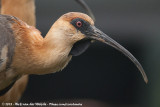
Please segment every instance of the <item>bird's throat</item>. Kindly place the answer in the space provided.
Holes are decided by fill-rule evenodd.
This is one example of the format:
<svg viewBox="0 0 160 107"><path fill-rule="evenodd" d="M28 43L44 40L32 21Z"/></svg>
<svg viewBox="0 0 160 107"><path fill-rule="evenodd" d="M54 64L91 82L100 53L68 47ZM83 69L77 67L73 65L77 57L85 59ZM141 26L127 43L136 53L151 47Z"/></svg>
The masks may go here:
<svg viewBox="0 0 160 107"><path fill-rule="evenodd" d="M79 56L80 55L87 50L91 43L91 40L89 39L83 39L79 41L74 44L70 52L70 55L75 56Z"/></svg>

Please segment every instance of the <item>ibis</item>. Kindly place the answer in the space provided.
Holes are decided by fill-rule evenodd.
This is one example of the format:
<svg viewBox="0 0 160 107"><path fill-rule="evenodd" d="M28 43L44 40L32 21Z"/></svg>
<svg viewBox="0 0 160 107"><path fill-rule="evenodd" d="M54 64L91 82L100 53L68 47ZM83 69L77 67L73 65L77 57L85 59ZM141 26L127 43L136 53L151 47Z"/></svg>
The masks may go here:
<svg viewBox="0 0 160 107"><path fill-rule="evenodd" d="M0 92L3 92L13 86L14 83L20 78L25 75L34 74L43 74L54 73L63 70L68 64L72 57L77 56L81 54L86 51L89 46L91 45L93 40L96 40L109 45L121 52L126 56L134 63L141 73L146 83L149 82L143 68L136 58L126 49L117 42L104 33L100 30L94 26L94 21L87 15L83 13L75 12L70 12L61 16L52 26L45 37L43 38L39 30L34 27L29 25L18 18L8 15L0 15L0 77L1 75L0 82Z"/></svg>
<svg viewBox="0 0 160 107"><path fill-rule="evenodd" d="M0 4L1 14L11 15L16 17L20 19L29 25L34 26L36 25L35 7L35 0L0 0ZM17 102L21 97L26 87L28 80L28 75L23 75L18 78L20 79L16 79L16 81L10 84L11 83L6 83L11 85L8 86L8 85L0 85L0 102ZM94 18L94 16L91 10L87 4L86 4L84 0L74 0L78 3L85 9L92 18ZM3 59L5 58L0 58L0 72L2 67L5 60ZM1 73L0 76L4 77L4 73L3 72L1 76ZM7 37L2 38L0 37L2 41ZM0 80L0 84L2 80L3 81L4 78ZM0 35L3 31L4 32L2 28ZM0 23L3 25L5 25L5 23ZM2 46L0 46L1 48L2 49ZM13 70L16 71L17 73L17 70ZM10 75L10 72L9 74L6 75ZM7 38L9 39L10 38L12 37ZM4 42L8 42L8 40L7 41ZM1 52L3 50L0 51ZM8 71L7 69L6 71ZM3 83L5 84L5 82ZM1 54L2 56L2 53ZM8 62L8 59L7 60Z"/></svg>

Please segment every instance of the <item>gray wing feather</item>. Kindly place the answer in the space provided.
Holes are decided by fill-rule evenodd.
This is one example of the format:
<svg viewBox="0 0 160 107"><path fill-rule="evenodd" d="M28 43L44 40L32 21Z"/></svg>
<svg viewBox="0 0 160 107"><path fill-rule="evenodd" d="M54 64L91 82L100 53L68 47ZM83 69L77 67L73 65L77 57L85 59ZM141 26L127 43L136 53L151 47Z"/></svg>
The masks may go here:
<svg viewBox="0 0 160 107"><path fill-rule="evenodd" d="M0 15L0 70L2 70L1 68L2 66L1 65L3 64L3 60L6 60L6 64L5 69L2 69L5 70L9 68L12 61L12 58L14 54L14 50L15 46L16 45L14 36L13 31L11 25L15 22L13 21L14 17L6 15ZM5 51L6 53L7 51L6 56L6 57L5 59L3 54L6 54L2 51L4 51L3 48L6 47L7 47Z"/></svg>

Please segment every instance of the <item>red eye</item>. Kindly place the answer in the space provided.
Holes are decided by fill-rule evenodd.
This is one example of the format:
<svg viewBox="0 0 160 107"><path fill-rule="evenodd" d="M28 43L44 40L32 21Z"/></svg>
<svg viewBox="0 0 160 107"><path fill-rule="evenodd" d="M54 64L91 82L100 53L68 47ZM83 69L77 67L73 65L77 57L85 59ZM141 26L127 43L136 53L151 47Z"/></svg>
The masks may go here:
<svg viewBox="0 0 160 107"><path fill-rule="evenodd" d="M81 27L82 26L82 22L81 21L78 21L77 23L76 21L76 25L77 27Z"/></svg>

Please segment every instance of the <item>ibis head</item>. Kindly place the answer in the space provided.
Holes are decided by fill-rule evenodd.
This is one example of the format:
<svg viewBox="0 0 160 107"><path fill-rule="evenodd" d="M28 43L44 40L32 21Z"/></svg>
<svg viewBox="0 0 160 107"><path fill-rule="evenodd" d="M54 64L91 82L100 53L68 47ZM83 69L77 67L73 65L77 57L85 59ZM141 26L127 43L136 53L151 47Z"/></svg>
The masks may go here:
<svg viewBox="0 0 160 107"><path fill-rule="evenodd" d="M94 22L88 15L81 13L75 12L72 12L65 14L58 19L53 26L53 30L51 27L51 29L48 34L48 35L52 32L54 31L54 36L56 31L56 40L60 40L61 42L59 43L65 44L66 47L64 48L71 47L68 49L70 49L68 53L68 57L71 56L77 56L83 53L89 46L92 42L92 40L96 40L111 46L116 49L123 53L126 56L134 63L141 73L143 77L145 82L147 83L148 80L146 75L141 65L135 57L126 49L114 40L100 30L94 26ZM54 40L55 42L55 39Z"/></svg>

